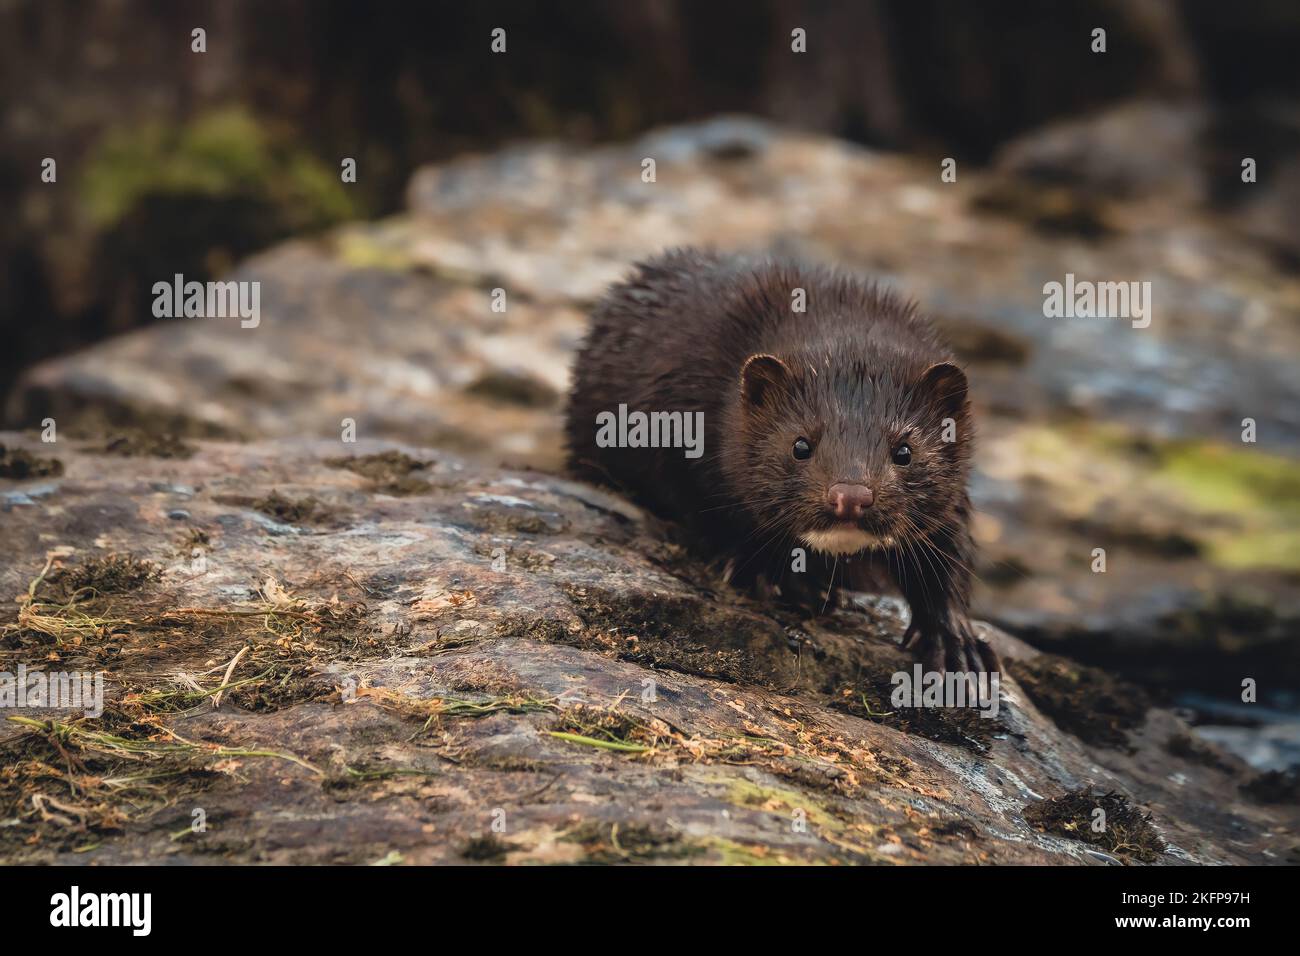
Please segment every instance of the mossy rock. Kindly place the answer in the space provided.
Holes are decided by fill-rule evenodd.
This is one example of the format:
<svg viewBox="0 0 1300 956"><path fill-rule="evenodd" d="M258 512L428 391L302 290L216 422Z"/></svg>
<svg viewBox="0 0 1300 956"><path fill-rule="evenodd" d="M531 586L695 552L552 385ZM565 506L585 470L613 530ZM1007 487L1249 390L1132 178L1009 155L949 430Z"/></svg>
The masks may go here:
<svg viewBox="0 0 1300 956"><path fill-rule="evenodd" d="M280 140L244 109L228 108L208 112L181 126L154 122L109 133L88 156L79 186L92 219L104 229L119 223L148 194L193 195L212 197L258 197L272 202L296 228L317 228L354 216L354 203L336 174L320 159Z"/></svg>

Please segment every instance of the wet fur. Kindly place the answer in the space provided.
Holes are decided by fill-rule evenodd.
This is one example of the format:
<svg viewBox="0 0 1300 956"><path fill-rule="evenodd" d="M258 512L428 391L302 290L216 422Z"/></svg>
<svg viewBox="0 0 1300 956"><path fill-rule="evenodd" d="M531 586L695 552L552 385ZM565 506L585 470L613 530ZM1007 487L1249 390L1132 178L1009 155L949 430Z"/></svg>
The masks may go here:
<svg viewBox="0 0 1300 956"><path fill-rule="evenodd" d="M946 345L913 304L853 276L792 262L743 259L683 248L641 264L627 280L611 288L594 310L590 331L577 357L566 428L570 467L580 477L612 485L687 528L699 551L726 561L738 585L767 585L792 601L821 606L870 559L886 567L913 611L909 639L931 669L982 670L997 663L989 647L974 636L968 617L973 546L969 533L970 507L966 489L974 433L965 381ZM616 410L621 402L631 410L704 412L704 456L687 460L681 449L599 448L595 443L597 413ZM838 481L867 483L876 497L858 526L877 546L847 559L809 550L806 536L833 543L845 540L824 509L826 488ZM890 461L895 444L905 440L912 449L912 464L902 468ZM813 443L812 459L796 462L790 450L799 436ZM791 549L808 549L808 571L791 573ZM944 417L955 420L957 441L941 441ZM792 291L806 291L806 312L792 311Z"/></svg>

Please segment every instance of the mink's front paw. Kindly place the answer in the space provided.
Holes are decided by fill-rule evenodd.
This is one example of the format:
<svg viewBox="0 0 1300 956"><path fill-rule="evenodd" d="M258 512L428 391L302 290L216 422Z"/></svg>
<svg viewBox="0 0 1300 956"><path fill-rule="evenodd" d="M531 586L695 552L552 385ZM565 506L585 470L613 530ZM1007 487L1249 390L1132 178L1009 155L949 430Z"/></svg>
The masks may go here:
<svg viewBox="0 0 1300 956"><path fill-rule="evenodd" d="M976 635L968 621L962 621L952 625L920 625L914 620L904 635L903 646L911 650L927 671L961 673L1000 672L1002 668L998 655L987 639Z"/></svg>

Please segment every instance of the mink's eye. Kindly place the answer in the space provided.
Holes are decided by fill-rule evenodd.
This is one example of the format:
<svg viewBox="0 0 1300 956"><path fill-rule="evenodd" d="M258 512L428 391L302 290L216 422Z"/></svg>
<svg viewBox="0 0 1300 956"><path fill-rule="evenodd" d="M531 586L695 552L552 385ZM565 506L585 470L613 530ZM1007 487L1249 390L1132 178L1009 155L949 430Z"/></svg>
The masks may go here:
<svg viewBox="0 0 1300 956"><path fill-rule="evenodd" d="M795 459L801 461L809 459L812 454L812 447L808 441L804 438L800 436L794 443L792 452Z"/></svg>
<svg viewBox="0 0 1300 956"><path fill-rule="evenodd" d="M892 459L895 464L901 466L906 466L911 462L912 454L910 447L905 442L894 448L892 455Z"/></svg>

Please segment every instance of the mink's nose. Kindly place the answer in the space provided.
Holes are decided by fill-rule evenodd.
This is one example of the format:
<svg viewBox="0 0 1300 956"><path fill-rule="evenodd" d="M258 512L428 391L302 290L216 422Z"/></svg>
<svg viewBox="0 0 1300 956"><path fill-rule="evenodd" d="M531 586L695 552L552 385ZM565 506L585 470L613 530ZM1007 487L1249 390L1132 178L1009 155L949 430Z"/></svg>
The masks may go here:
<svg viewBox="0 0 1300 956"><path fill-rule="evenodd" d="M873 491L865 485L844 483L837 483L828 488L827 505L837 518L846 520L860 518L864 511L872 506L874 499Z"/></svg>

